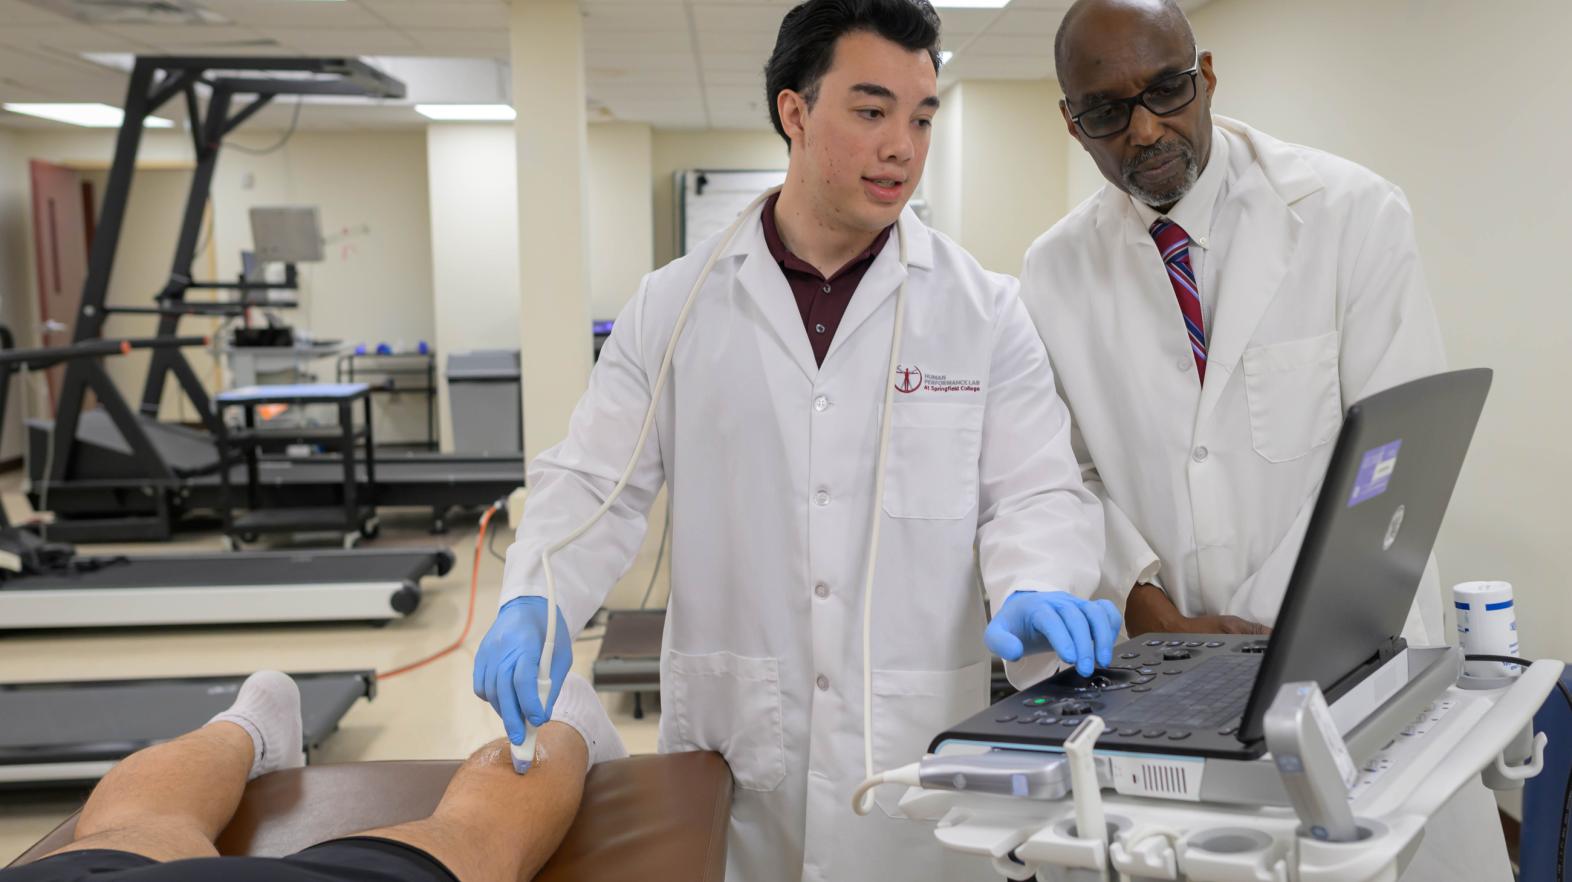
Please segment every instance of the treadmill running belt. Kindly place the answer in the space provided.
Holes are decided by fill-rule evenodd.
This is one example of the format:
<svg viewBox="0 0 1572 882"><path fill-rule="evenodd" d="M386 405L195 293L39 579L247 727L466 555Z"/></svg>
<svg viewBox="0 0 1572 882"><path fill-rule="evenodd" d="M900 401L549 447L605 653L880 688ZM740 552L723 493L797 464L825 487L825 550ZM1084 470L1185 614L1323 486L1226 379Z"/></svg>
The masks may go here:
<svg viewBox="0 0 1572 882"><path fill-rule="evenodd" d="M22 779L36 784L19 768L31 765L117 760L137 750L167 740L197 728L231 704L244 676L11 684L0 685L0 783ZM304 746L308 751L322 744L357 699L374 697L375 672L363 670L291 674L301 689Z"/></svg>

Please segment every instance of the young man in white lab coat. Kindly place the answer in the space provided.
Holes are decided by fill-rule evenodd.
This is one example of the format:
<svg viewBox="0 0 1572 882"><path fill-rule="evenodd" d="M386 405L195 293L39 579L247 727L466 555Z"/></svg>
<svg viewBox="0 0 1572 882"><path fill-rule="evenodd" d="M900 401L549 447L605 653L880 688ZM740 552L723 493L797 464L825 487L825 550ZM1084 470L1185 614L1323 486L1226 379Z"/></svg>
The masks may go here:
<svg viewBox="0 0 1572 882"><path fill-rule="evenodd" d="M477 656L474 690L496 706L514 743L545 718L535 686L547 615L541 552L582 525L605 500L632 455L678 315L711 258L677 346L652 433L623 494L595 527L552 559L560 613L554 680L567 666L568 646L630 563L645 533L646 513L664 482L672 501L673 570L661 666L661 751L712 750L722 752L735 777L727 877L736 880L951 880L988 871L985 863L943 851L926 825L892 818L902 788L883 787L870 817L854 817L849 797L865 775L865 737L878 771L917 760L935 733L986 705L989 666L977 569L996 612L987 640L1013 657L1052 646L1069 662L1107 664L1121 622L1111 603L1090 601L1102 547L1100 511L1082 483L1043 347L1008 277L985 272L966 251L926 228L906 206L924 168L937 99L938 20L928 3L911 0L810 0L787 13L766 75L772 118L789 145L788 179L779 194L745 212L729 245L718 236L647 278L617 321L563 441L531 463L528 504L505 570L501 609ZM864 691L864 582L874 517L880 526L868 641L872 698ZM882 497L874 497L887 384L893 401ZM897 371L890 370L898 304L905 291Z"/></svg>
<svg viewBox="0 0 1572 882"><path fill-rule="evenodd" d="M1150 631L1265 633L1275 621L1346 406L1374 392L1445 368L1439 329L1422 274L1408 205L1401 190L1362 167L1323 152L1283 142L1210 111L1217 77L1178 6L1165 0L1083 0L1067 11L1055 44L1062 114L1070 131L1109 182L1036 241L1026 256L1021 293L1047 345L1061 391L1072 411L1083 477L1104 504L1107 534L1101 589L1120 600L1131 636ZM1409 879L1485 879L1506 866L1498 824L1493 840ZM1419 644L1442 641L1439 586L1432 560L1405 633ZM1475 800L1476 819L1495 824L1485 802Z"/></svg>

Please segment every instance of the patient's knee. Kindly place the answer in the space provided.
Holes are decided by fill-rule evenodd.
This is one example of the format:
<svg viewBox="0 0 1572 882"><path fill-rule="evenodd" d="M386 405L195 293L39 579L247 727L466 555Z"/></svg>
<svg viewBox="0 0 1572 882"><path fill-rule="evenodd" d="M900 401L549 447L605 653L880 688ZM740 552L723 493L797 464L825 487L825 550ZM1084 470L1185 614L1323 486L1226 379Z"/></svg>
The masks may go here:
<svg viewBox="0 0 1572 882"><path fill-rule="evenodd" d="M542 726L538 731L531 771L557 770L564 768L582 773L587 762L587 753L582 737L571 726L553 721ZM501 769L512 775L517 775L513 768L510 743L503 737L486 744L471 755L464 766L481 770Z"/></svg>

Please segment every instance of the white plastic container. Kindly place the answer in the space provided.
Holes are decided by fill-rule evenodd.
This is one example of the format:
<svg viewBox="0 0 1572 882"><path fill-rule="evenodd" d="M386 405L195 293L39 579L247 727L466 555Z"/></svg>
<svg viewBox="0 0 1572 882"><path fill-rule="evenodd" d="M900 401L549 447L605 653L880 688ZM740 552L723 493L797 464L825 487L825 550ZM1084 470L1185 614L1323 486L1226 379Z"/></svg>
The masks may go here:
<svg viewBox="0 0 1572 882"><path fill-rule="evenodd" d="M1453 589L1459 644L1467 655L1495 655L1519 657L1519 645L1512 584L1502 581L1477 581L1457 584ZM1488 662L1465 662L1464 673L1465 677L1484 678L1516 677L1522 670L1519 665Z"/></svg>

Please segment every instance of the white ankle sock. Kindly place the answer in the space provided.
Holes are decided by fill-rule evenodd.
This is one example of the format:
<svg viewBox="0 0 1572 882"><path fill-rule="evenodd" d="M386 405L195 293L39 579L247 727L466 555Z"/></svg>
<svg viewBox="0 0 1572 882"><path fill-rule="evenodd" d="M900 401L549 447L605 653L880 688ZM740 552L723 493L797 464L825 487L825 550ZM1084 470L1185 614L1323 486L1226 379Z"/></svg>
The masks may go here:
<svg viewBox="0 0 1572 882"><path fill-rule="evenodd" d="M298 767L304 764L299 687L287 675L276 671L259 671L246 678L230 708L212 718L208 723L224 721L240 725L251 737L255 756L247 780L275 770Z"/></svg>
<svg viewBox="0 0 1572 882"><path fill-rule="evenodd" d="M628 756L627 750L591 685L579 675L570 672L564 681L554 706L551 719L571 726L582 736L588 749L588 765L592 767L598 763Z"/></svg>

